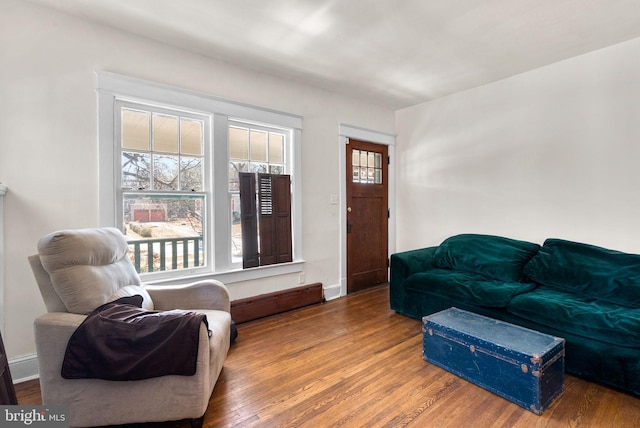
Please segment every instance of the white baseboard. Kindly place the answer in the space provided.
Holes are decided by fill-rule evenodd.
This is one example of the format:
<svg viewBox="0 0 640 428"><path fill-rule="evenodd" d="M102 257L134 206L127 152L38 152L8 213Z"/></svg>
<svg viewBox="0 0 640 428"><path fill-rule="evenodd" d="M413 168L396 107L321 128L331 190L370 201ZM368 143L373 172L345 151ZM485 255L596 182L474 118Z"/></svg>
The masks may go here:
<svg viewBox="0 0 640 428"><path fill-rule="evenodd" d="M37 358L37 354L32 354L13 359L9 361L9 368L14 385L15 384L38 378L39 376L39 368Z"/></svg>
<svg viewBox="0 0 640 428"><path fill-rule="evenodd" d="M323 291L325 300L327 301L335 299L341 297L341 285L339 284L333 284L335 285L325 286L323 287Z"/></svg>

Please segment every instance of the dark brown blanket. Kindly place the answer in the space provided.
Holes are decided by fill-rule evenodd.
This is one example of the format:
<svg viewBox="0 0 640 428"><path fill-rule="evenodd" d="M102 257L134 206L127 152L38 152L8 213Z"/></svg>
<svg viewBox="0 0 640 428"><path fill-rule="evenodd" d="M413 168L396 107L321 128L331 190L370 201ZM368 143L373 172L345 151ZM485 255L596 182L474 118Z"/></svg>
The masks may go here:
<svg viewBox="0 0 640 428"><path fill-rule="evenodd" d="M94 310L73 333L68 343L62 367L62 377L68 379L93 378L111 380L137 380L167 375L180 375L189 376L195 374L199 339L199 331L202 321L208 327L206 316L200 313L182 310L162 311L149 311L141 308L142 296L133 296L119 299L101 306Z"/></svg>

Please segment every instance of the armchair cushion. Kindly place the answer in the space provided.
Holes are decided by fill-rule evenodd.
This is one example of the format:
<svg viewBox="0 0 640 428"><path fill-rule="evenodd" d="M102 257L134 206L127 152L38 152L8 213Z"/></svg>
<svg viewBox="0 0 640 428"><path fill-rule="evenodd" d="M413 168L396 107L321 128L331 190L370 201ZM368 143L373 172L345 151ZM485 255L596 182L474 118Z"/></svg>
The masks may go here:
<svg viewBox="0 0 640 428"><path fill-rule="evenodd" d="M128 245L122 233L117 228L98 228L94 229L80 229L55 232L40 239L38 243L38 250L43 268L49 275L55 290L69 312L80 314L88 314L99 306L105 304L121 288L131 285L140 285L140 279L128 257Z"/></svg>

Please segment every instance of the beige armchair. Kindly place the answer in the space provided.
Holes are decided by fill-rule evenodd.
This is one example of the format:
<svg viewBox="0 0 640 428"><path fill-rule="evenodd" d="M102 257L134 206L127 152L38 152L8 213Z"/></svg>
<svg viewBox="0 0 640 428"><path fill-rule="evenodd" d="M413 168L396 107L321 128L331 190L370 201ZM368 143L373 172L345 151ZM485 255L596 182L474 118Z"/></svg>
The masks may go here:
<svg viewBox="0 0 640 428"><path fill-rule="evenodd" d="M141 422L154 422L190 419L195 427L200 425L230 346L230 305L228 291L222 283L212 280L200 281L189 285L167 286L146 286L141 284L139 277L127 255L128 249L126 240L120 231L114 227L60 231L44 237L38 242L38 254L31 256L29 260L48 312L35 320L34 327L43 405L67 405L71 427L112 425ZM209 332L203 323L200 327L196 372L193 376L169 375L134 381L113 381L98 379L64 379L60 372L69 338L90 312L101 305L119 298L136 294L143 295L143 308L156 310L187 309L206 314Z"/></svg>

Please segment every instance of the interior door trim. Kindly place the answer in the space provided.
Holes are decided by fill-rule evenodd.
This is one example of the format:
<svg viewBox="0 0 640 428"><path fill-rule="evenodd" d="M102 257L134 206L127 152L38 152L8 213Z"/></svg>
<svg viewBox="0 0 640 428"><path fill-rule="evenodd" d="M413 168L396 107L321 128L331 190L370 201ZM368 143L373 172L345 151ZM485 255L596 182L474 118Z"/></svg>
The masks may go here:
<svg viewBox="0 0 640 428"><path fill-rule="evenodd" d="M390 209L390 214L388 224L388 255L395 253L396 220L395 205L395 149L396 139L395 135L378 131L345 124L339 124L339 143L340 187L339 208L340 258L340 286L339 295L332 296L338 294L338 290L324 289L328 301L333 297L341 297L347 295L346 260L347 255L346 242L347 238L344 226L346 222L346 147L350 138L388 146L388 154L390 161L388 167L388 205Z"/></svg>

